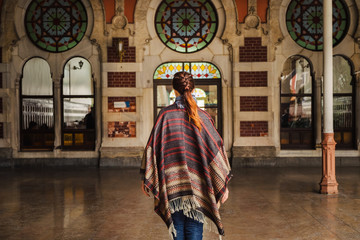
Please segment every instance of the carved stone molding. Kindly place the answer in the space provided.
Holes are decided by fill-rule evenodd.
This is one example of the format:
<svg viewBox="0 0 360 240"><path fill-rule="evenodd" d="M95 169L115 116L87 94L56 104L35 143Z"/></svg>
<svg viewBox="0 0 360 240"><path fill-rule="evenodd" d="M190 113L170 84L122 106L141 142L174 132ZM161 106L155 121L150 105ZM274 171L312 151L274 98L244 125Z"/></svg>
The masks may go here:
<svg viewBox="0 0 360 240"><path fill-rule="evenodd" d="M145 39L145 44L147 45L151 43L149 42L153 39L150 37Z"/></svg>
<svg viewBox="0 0 360 240"><path fill-rule="evenodd" d="M238 19L237 7L236 6L237 4L235 0L233 0L233 3L235 7L236 19L236 32L235 30L236 35L240 36L241 35L240 24L240 19Z"/></svg>
<svg viewBox="0 0 360 240"><path fill-rule="evenodd" d="M125 29L128 23L128 21L126 17L123 13L123 9L120 7L118 7L116 11L116 15L112 18L112 28L116 30L119 29Z"/></svg>
<svg viewBox="0 0 360 240"><path fill-rule="evenodd" d="M130 36L134 36L135 35L135 31L131 30L130 27L128 28L129 34Z"/></svg>
<svg viewBox="0 0 360 240"><path fill-rule="evenodd" d="M259 26L261 21L259 15L258 17L255 13L255 7L253 6L252 5L249 9L249 16L248 14L245 18L245 25L246 25L245 29L247 30L253 28L258 29Z"/></svg>
<svg viewBox="0 0 360 240"><path fill-rule="evenodd" d="M359 48L360 48L360 37L359 37L355 39L355 41Z"/></svg>
<svg viewBox="0 0 360 240"><path fill-rule="evenodd" d="M318 77L316 78L315 79L315 86L317 87L321 87L322 83L322 77Z"/></svg>
<svg viewBox="0 0 360 240"><path fill-rule="evenodd" d="M60 89L61 87L61 81L62 77L57 77L52 79L55 79L53 80L54 88L56 89Z"/></svg>
<svg viewBox="0 0 360 240"><path fill-rule="evenodd" d="M233 47L231 43L230 44L228 39L222 39L222 43L228 47L229 54L229 58L230 62L233 62Z"/></svg>
<svg viewBox="0 0 360 240"><path fill-rule="evenodd" d="M268 35L269 33L270 32L263 27L261 27L261 28L263 35Z"/></svg>
<svg viewBox="0 0 360 240"><path fill-rule="evenodd" d="M15 80L15 89L19 89L21 80L22 79L22 75L18 74L17 75L17 76Z"/></svg>
<svg viewBox="0 0 360 240"><path fill-rule="evenodd" d="M354 73L355 75L356 86L360 86L360 71L357 71Z"/></svg>
<svg viewBox="0 0 360 240"><path fill-rule="evenodd" d="M281 43L284 39L283 36L282 38L278 38L277 42L273 45L277 46L281 44Z"/></svg>
<svg viewBox="0 0 360 240"><path fill-rule="evenodd" d="M242 32L241 32L240 28L240 24L237 20L236 27L236 32L235 32L237 36L240 36Z"/></svg>

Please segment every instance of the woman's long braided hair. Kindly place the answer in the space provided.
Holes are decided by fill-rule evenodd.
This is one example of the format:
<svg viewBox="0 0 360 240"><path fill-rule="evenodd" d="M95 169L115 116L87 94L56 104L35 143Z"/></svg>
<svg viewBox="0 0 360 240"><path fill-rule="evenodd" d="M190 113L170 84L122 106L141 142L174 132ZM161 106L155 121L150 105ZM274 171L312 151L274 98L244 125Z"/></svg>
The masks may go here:
<svg viewBox="0 0 360 240"><path fill-rule="evenodd" d="M196 127L201 131L201 119L198 114L198 111L196 102L193 98L191 93L195 87L194 81L192 76L190 73L186 72L178 72L174 75L173 82L173 88L180 94L184 97L184 100L186 111L189 117L189 120L192 120Z"/></svg>

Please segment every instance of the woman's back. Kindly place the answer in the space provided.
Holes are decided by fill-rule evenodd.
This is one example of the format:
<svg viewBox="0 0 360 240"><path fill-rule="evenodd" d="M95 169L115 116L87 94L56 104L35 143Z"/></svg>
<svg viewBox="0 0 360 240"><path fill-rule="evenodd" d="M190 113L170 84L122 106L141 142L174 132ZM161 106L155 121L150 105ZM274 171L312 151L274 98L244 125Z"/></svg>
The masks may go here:
<svg viewBox="0 0 360 240"><path fill-rule="evenodd" d="M224 233L219 213L218 204L227 191L227 184L231 176L229 163L223 146L223 142L217 131L209 114L197 107L196 102L190 94L194 87L191 76L184 74L178 78L178 85L174 84L174 89L181 92L173 104L161 110L154 126L145 150L141 171L143 175L145 189L153 194L155 198L155 210L162 218L168 227L172 237L181 230L186 222L200 226L202 235L202 226L205 222L205 227L217 230L220 235Z"/></svg>

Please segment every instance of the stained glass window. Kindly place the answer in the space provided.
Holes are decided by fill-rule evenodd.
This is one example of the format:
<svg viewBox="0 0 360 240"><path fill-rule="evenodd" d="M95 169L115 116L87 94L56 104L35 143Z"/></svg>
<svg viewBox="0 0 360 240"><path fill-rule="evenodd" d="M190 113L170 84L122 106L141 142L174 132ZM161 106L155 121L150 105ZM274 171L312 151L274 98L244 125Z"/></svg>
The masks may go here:
<svg viewBox="0 0 360 240"><path fill-rule="evenodd" d="M291 37L296 43L302 47L310 50L319 51L323 50L323 0L292 0L287 8L286 17L286 26ZM347 33L349 27L348 10L346 3L342 0L333 0L333 47L340 43Z"/></svg>
<svg viewBox="0 0 360 240"><path fill-rule="evenodd" d="M170 63L166 63L159 66L156 70L154 74L154 79L170 79L172 80L175 73L182 71L190 72L192 75L194 79L217 79L221 78L220 72L216 66L210 63L206 62L172 62Z"/></svg>
<svg viewBox="0 0 360 240"><path fill-rule="evenodd" d="M183 63L179 62L175 62L171 63L166 63L159 66L156 70L154 75L154 79L173 79L174 74L177 72L183 71Z"/></svg>
<svg viewBox="0 0 360 240"><path fill-rule="evenodd" d="M25 17L25 25L26 31L29 37L34 44L41 49L51 52L64 52L76 46L80 42L84 35L87 27L87 14L84 5L78 0L33 0L28 6Z"/></svg>
<svg viewBox="0 0 360 240"><path fill-rule="evenodd" d="M212 4L210 0L163 0L156 11L155 22L155 27L158 35L161 40L166 46L175 51L185 53L190 53L198 51L207 46L213 39L216 33L218 25L218 19L214 5Z"/></svg>

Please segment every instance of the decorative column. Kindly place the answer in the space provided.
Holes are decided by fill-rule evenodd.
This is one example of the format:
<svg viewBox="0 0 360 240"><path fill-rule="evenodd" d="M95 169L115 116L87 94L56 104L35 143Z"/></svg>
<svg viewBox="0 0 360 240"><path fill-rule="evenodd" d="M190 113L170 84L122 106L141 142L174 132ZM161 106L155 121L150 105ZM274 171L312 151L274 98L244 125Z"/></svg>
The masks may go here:
<svg viewBox="0 0 360 240"><path fill-rule="evenodd" d="M316 108L315 117L315 124L316 128L315 139L316 148L320 148L321 146L321 142L322 138L321 133L322 135L322 122L321 95L322 94L321 87L322 77L316 77L315 80L315 110Z"/></svg>
<svg viewBox="0 0 360 240"><path fill-rule="evenodd" d="M323 23L324 29L323 33L324 45L323 55L324 73L324 126L323 130L322 153L322 179L320 185L320 192L323 194L338 194L338 184L336 180L335 169L335 147L336 143L334 139L333 124L333 67L332 30L333 26L332 21L332 0L323 0Z"/></svg>

